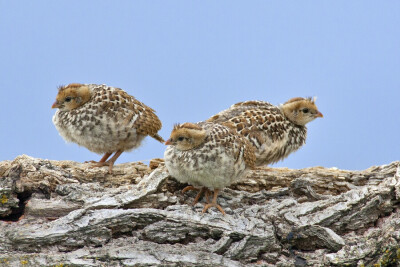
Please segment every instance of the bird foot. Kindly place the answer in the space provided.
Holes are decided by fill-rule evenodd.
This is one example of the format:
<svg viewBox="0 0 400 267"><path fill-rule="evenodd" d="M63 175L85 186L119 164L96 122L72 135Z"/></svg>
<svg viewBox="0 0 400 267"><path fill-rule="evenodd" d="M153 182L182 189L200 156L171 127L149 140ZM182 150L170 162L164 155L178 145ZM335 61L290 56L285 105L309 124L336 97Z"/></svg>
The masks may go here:
<svg viewBox="0 0 400 267"><path fill-rule="evenodd" d="M99 163L97 161L91 160L89 161L84 161L84 163Z"/></svg>
<svg viewBox="0 0 400 267"><path fill-rule="evenodd" d="M101 162L97 162L95 161L90 163L94 164L89 167L90 168L94 168L98 167L109 166L108 174L112 174L112 169L114 164L115 163L111 161Z"/></svg>
<svg viewBox="0 0 400 267"><path fill-rule="evenodd" d="M112 174L112 169L114 164L117 159L123 152L122 150L118 150L111 159L107 160L107 159L113 154L109 152L105 153L103 157L98 162L96 161L85 161L85 163L92 163L93 165L89 167L91 168L106 166L109 166L109 170L108 173L111 174Z"/></svg>
<svg viewBox="0 0 400 267"><path fill-rule="evenodd" d="M196 191L200 190L200 189L193 186L186 186L182 191L182 193L186 193L184 192L191 190L196 190Z"/></svg>
<svg viewBox="0 0 400 267"><path fill-rule="evenodd" d="M219 204L215 203L211 202L213 203L209 203L205 205L202 211L202 213L205 213L208 209L212 207L216 207L223 215L227 215L226 214L222 208Z"/></svg>
<svg viewBox="0 0 400 267"><path fill-rule="evenodd" d="M217 197L220 190L221 189L214 188L214 193L213 198L211 202L208 201L208 197L209 197L210 192L207 188L206 197L208 202L209 203L205 205L202 211L202 213L204 213L211 207L215 207L224 215L226 214L222 208L218 203L217 205Z"/></svg>

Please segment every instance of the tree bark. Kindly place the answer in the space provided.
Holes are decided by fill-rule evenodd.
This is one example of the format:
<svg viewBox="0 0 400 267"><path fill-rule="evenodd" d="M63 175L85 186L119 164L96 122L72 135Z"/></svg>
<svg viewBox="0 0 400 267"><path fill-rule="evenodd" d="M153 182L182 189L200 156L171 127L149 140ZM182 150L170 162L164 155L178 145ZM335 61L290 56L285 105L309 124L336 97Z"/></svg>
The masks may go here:
<svg viewBox="0 0 400 267"><path fill-rule="evenodd" d="M398 266L400 257L400 214L399 210L400 186L400 161L359 171L350 171L331 168L316 167L297 170L264 167L255 169L243 180L220 192L218 202L226 212L225 216L213 207L203 214L204 199L195 205L191 205L197 192L180 193L185 186L170 177L161 159L151 160L150 167L140 162L115 165L112 174L108 174L108 168L90 168L90 164L82 164L77 162L44 160L22 155L11 161L0 161L0 266L369 266L375 264L382 266Z"/></svg>

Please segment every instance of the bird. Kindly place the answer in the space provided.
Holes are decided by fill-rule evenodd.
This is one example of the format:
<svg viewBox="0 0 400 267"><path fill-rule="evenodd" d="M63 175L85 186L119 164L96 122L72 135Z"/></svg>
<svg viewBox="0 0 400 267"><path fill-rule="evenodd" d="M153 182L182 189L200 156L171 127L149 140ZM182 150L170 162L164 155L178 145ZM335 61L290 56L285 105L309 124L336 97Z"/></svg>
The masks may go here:
<svg viewBox="0 0 400 267"><path fill-rule="evenodd" d="M264 101L248 101L236 103L229 108L220 112L206 120L206 122L217 123L224 125L236 131L245 137L255 148L256 161L255 164L257 167L274 163L284 159L304 145L306 141L307 130L306 124L323 115L318 109L315 103L316 98L311 98L295 97L280 105L276 106Z"/></svg>
<svg viewBox="0 0 400 267"><path fill-rule="evenodd" d="M55 103L51 106L58 109L55 113L52 119L53 123L61 136L68 142L72 142L84 147L93 152L104 155L98 162L94 161L88 161L94 163L93 167L109 166L109 173L112 173L113 166L118 157L125 151L129 151L138 147L146 136L150 136L162 143L166 142L157 132L161 129L162 125L154 110L141 102L121 89L106 85L72 83L66 86L59 86ZM114 153L110 160L109 158Z"/></svg>
<svg viewBox="0 0 400 267"><path fill-rule="evenodd" d="M187 122L182 124L176 124L173 128L170 137L165 143L167 147L164 154L165 163L170 175L179 181L190 185L184 188L183 192L188 190L201 188L195 199L194 205L204 191L208 200L209 190L213 190L214 194L211 202L207 200L202 212L206 212L211 207L215 207L225 216L225 212L217 202L217 197L220 190L245 176L254 166L255 156L253 147L246 139L227 127L219 124L205 122L193 123Z"/></svg>

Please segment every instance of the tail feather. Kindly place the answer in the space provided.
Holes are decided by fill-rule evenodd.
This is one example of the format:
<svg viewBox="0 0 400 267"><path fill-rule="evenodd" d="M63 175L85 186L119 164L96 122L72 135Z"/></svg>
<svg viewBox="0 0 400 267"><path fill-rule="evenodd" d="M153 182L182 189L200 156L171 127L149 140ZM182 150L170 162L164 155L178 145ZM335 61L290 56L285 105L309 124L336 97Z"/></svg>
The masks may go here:
<svg viewBox="0 0 400 267"><path fill-rule="evenodd" d="M152 137L158 141L162 143L165 143L165 141L161 136L156 133L157 134L152 135L151 137Z"/></svg>

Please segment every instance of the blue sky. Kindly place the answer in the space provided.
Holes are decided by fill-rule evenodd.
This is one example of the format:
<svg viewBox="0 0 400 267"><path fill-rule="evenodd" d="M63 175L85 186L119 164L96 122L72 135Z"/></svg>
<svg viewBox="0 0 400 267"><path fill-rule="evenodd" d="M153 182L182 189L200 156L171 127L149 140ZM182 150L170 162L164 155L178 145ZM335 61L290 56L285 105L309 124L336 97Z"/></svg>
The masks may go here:
<svg viewBox="0 0 400 267"><path fill-rule="evenodd" d="M324 117L308 124L309 133L306 145L283 161L272 166L299 168L314 166L335 167L346 169L364 169L374 165L386 164L400 159L400 1L160 1L105 1L99 0L71 1L12 1L0 0L0 89L0 160L11 160L22 154L53 160L100 160L100 156L74 144L68 144L60 137L51 120L55 110L51 109L59 85L73 83L103 83L121 88L156 110L163 124L160 134L167 139L174 123L203 120L237 102L248 100L264 100L277 105L297 96L318 96L317 104ZM149 137L138 150L122 154L117 163L146 160L162 156L166 147Z"/></svg>

